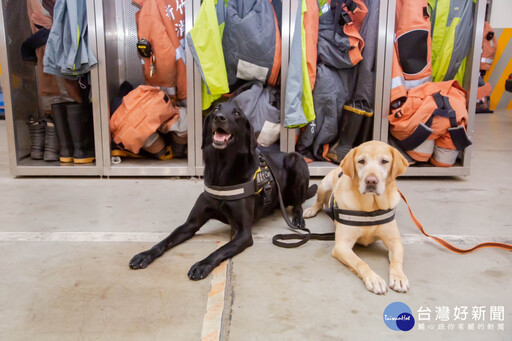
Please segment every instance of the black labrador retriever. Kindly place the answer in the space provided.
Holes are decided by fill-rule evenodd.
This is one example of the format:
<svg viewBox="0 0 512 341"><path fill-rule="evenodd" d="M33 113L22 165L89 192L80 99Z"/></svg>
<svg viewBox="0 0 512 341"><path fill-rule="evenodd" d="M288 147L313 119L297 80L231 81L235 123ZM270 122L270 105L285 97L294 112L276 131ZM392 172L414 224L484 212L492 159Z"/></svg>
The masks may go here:
<svg viewBox="0 0 512 341"><path fill-rule="evenodd" d="M237 200L225 200L213 197L206 191L199 196L185 223L174 230L170 235L150 249L134 256L129 264L132 269L143 269L166 251L189 239L210 219L216 219L231 226L234 235L231 241L215 251L206 258L193 265L188 273L188 277L193 280L203 279L223 261L238 254L253 244L252 233L252 225L262 217L271 213L279 204L275 181L270 183L271 191L261 191ZM260 158L251 124L239 108L229 102L218 105L207 117L204 124L202 146L204 157L204 185L218 188L224 188L248 182L253 179L260 165ZM302 227L306 225L302 215L302 203L316 194L317 185L309 186L309 170L304 160L298 153L262 152L261 155L274 172L275 178L280 185L285 206L293 206L293 224Z"/></svg>

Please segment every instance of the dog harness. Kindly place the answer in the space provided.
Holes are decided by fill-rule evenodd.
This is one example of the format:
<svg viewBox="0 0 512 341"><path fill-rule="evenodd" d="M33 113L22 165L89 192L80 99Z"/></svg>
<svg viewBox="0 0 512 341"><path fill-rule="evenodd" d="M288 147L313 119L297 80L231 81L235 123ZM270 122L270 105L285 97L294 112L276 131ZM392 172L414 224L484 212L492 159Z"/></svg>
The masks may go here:
<svg viewBox="0 0 512 341"><path fill-rule="evenodd" d="M325 210L325 211L331 219L345 225L356 226L370 226L381 225L390 222L395 219L395 208L384 210L378 210L366 212L367 211L358 211L342 209L338 208L333 195L332 194L329 208Z"/></svg>
<svg viewBox="0 0 512 341"><path fill-rule="evenodd" d="M264 206L268 206L271 202L272 192L272 184L275 180L266 162L261 154L259 154L259 160L260 164L257 170L256 170L252 179L244 183L230 186L219 186L207 185L205 182L204 191L211 197L220 200L237 200L249 197L255 195L263 194L264 202Z"/></svg>

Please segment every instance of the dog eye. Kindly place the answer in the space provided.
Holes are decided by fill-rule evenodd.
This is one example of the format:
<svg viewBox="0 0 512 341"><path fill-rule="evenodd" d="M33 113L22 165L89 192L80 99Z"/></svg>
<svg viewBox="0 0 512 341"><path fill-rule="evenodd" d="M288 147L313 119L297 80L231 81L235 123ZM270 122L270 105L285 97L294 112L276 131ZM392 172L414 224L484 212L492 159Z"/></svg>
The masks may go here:
<svg viewBox="0 0 512 341"><path fill-rule="evenodd" d="M383 159L382 161L381 159L381 164L388 164L389 162L389 160Z"/></svg>
<svg viewBox="0 0 512 341"><path fill-rule="evenodd" d="M240 113L238 111L234 111L234 115L236 119L237 118L241 117Z"/></svg>
<svg viewBox="0 0 512 341"><path fill-rule="evenodd" d="M359 164L364 165L365 164L365 160L363 159L362 159L358 161Z"/></svg>

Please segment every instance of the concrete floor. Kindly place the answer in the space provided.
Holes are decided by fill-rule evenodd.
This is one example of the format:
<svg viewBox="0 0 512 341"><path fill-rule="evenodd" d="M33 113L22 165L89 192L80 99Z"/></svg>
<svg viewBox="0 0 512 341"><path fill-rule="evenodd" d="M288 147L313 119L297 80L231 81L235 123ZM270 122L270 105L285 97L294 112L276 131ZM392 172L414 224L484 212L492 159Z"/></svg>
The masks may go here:
<svg viewBox="0 0 512 341"><path fill-rule="evenodd" d="M199 235L169 252L144 271L132 271L127 267L131 256L153 245L185 219L196 197L202 190L202 180L63 178L13 178L9 175L4 121L0 121L0 253L4 259L0 264L0 340L200 340L212 276L198 282L190 281L186 275L191 265L207 256L217 247L216 242L229 240L229 230L220 222L210 222ZM505 250L485 249L466 255L453 254L421 236L409 218L405 206L400 204L397 219L405 243L405 271L412 287L406 295L390 291L382 297L368 292L358 278L331 256L332 242L313 241L297 249L282 249L271 245L271 236L287 231L279 212L259 222L254 228L255 244L229 262L222 334L225 340L437 340L512 340L512 256ZM473 142L471 175L463 178L403 178L398 184L429 233L441 235L463 247L490 240L512 243L512 188L509 171L512 161L512 112L502 111L491 115L478 115ZM417 325L409 332L398 332L387 328L382 318L386 306L395 301L405 302L411 309ZM387 279L388 263L385 248L378 243L366 248L358 247L356 251L378 274ZM310 229L321 232L332 231L334 226L324 214L307 222ZM452 312L459 306L467 306L469 314L461 329ZM471 309L475 306L485 306L485 320L472 320ZM436 306L450 309L449 321L436 320ZM502 321L490 321L492 307L504 307ZM431 321L420 321L418 309L431 309Z"/></svg>

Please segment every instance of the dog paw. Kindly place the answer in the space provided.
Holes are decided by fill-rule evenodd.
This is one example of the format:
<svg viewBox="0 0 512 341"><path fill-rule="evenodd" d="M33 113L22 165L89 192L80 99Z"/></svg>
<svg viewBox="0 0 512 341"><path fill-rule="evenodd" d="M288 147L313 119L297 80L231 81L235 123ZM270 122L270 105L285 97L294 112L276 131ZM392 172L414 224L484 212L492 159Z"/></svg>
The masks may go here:
<svg viewBox="0 0 512 341"><path fill-rule="evenodd" d="M188 273L188 275L189 279L194 280L199 280L203 279L209 275L213 270L216 266L212 264L209 264L211 263L203 261L198 262L192 266Z"/></svg>
<svg viewBox="0 0 512 341"><path fill-rule="evenodd" d="M389 287L395 291L401 293L406 293L409 289L409 282L405 274L401 273L402 274L390 274L390 276Z"/></svg>
<svg viewBox="0 0 512 341"><path fill-rule="evenodd" d="M292 224L295 226L302 228L304 228L306 225L304 218L299 214L300 215L294 215L294 216L292 220Z"/></svg>
<svg viewBox="0 0 512 341"><path fill-rule="evenodd" d="M376 274L372 272L372 273L362 279L366 287L366 289L373 293L380 295L385 294L387 291L387 286L385 281L381 277Z"/></svg>
<svg viewBox="0 0 512 341"><path fill-rule="evenodd" d="M304 210L303 215L303 217L307 219L310 218L315 217L318 212L318 210L313 206L314 207L310 207Z"/></svg>
<svg viewBox="0 0 512 341"><path fill-rule="evenodd" d="M151 251L145 251L140 253L136 255L130 260L129 264L130 268L135 269L142 269L146 268L149 264L153 262L154 259L150 252Z"/></svg>

